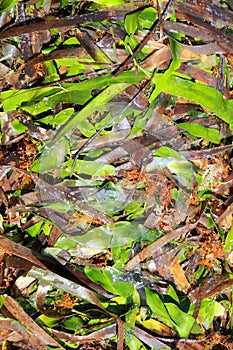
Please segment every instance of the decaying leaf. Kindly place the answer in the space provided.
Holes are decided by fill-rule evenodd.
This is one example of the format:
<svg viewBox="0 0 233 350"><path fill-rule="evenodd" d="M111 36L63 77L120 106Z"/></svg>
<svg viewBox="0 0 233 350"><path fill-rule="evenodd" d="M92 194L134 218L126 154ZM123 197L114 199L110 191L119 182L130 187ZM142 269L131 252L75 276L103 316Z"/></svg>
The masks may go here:
<svg viewBox="0 0 233 350"><path fill-rule="evenodd" d="M2 348L12 347L25 349L70 348L108 350L156 348L198 350L221 348L231 349L232 279L232 149L233 44L232 37L233 1L210 1L135 1L130 3L120 0L70 1L3 0L0 5L0 90L1 96L0 127L0 292L0 343Z"/></svg>

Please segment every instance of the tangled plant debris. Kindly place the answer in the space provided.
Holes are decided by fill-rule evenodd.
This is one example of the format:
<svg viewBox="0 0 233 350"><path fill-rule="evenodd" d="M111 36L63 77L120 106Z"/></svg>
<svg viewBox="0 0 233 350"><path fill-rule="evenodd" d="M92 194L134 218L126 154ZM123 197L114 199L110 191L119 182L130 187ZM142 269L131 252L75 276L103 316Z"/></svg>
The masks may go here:
<svg viewBox="0 0 233 350"><path fill-rule="evenodd" d="M0 210L0 349L104 349L130 350L153 349L231 349L233 341L232 287L233 283L233 210L232 134L233 126L232 78L233 64L233 3L229 0L176 1L74 0L1 0L0 5L0 109Z"/></svg>

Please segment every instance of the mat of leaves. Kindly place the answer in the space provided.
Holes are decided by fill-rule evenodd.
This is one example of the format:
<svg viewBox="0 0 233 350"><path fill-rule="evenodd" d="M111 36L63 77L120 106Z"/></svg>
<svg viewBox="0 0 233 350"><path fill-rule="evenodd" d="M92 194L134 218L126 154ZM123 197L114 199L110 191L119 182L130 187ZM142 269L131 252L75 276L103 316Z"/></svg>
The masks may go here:
<svg viewBox="0 0 233 350"><path fill-rule="evenodd" d="M32 1L4 0L0 3L1 47L0 51L1 129L0 165L0 343L2 349L187 349L232 349L232 343L233 211L232 134L233 125L232 78L233 46L232 33L233 1L140 1L106 0L90 1L48 0Z"/></svg>

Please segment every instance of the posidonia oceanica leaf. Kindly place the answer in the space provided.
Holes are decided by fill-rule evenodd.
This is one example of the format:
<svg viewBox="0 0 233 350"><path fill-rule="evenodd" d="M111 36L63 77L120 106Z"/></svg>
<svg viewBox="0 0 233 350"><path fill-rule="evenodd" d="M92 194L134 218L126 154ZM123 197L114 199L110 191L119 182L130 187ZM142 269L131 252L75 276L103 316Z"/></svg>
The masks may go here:
<svg viewBox="0 0 233 350"><path fill-rule="evenodd" d="M154 156L165 158L182 159L182 158L185 159L180 153L176 151L169 147L165 146L161 146L159 149L154 152Z"/></svg>
<svg viewBox="0 0 233 350"><path fill-rule="evenodd" d="M193 165L192 163L185 159L186 158L174 150L165 146L161 146L155 153L152 161L146 165L146 171L150 172L156 169L161 169L168 168L171 172L184 180L184 185L191 189L193 177L195 176Z"/></svg>
<svg viewBox="0 0 233 350"><path fill-rule="evenodd" d="M106 268L105 270L101 271L99 269L87 266L84 270L89 279L96 283L99 283L103 288L112 293L115 294L125 297L132 296L134 292L134 285L128 282L118 280L118 279L121 275L121 274L118 269L110 268Z"/></svg>
<svg viewBox="0 0 233 350"><path fill-rule="evenodd" d="M138 24L143 28L150 29L157 19L158 17L158 11L153 7L148 7L139 12L140 13L138 19Z"/></svg>
<svg viewBox="0 0 233 350"><path fill-rule="evenodd" d="M137 20L140 14L140 12L139 11L135 11L135 12L127 14L124 21L126 32L130 35L135 33L137 29Z"/></svg>
<svg viewBox="0 0 233 350"><path fill-rule="evenodd" d="M76 256L82 256L84 251L90 256L100 253L109 248L121 247L126 246L130 246L133 241L140 241L152 243L156 239L162 235L159 231L147 229L144 225L133 222L126 222L118 222L113 226L106 226L96 227L88 231L85 235L76 237L77 245L79 248L77 251Z"/></svg>
<svg viewBox="0 0 233 350"><path fill-rule="evenodd" d="M157 317L168 326L174 329L175 325L175 324L172 319L171 319L165 306L158 294L154 292L147 288L145 288L146 297L147 303L150 308L155 315Z"/></svg>
<svg viewBox="0 0 233 350"><path fill-rule="evenodd" d="M195 176L193 165L192 163L185 160L173 160L168 163L167 167L171 172L184 179L186 183L186 186L189 187L192 185L193 176Z"/></svg>
<svg viewBox="0 0 233 350"><path fill-rule="evenodd" d="M169 81L172 74L175 70L179 69L180 66L182 61L181 58L181 45L175 41L171 39L170 40L170 45L172 57L172 61L169 67L164 73L159 75L159 76L156 80L152 79L153 82L155 82L155 87L150 97L150 102L157 98L157 97L161 92L165 91L168 80Z"/></svg>
<svg viewBox="0 0 233 350"><path fill-rule="evenodd" d="M233 250L233 223L232 225L229 232L228 233L226 237L226 239L223 247L225 252L232 252Z"/></svg>
<svg viewBox="0 0 233 350"><path fill-rule="evenodd" d="M67 119L71 117L71 116L74 112L74 108L67 108L65 109L64 109L55 115L52 121L53 123L58 125L62 124L67 121Z"/></svg>
<svg viewBox="0 0 233 350"><path fill-rule="evenodd" d="M172 95L182 97L189 100L193 101L198 104L202 105L221 119L230 124L231 129L233 129L233 100L225 100L221 92L213 88L206 85L191 81L183 79L174 75L171 75L163 87L164 92ZM158 76L154 76L153 81L155 82L161 78ZM149 100L151 101L153 100L152 95Z"/></svg>
<svg viewBox="0 0 233 350"><path fill-rule="evenodd" d="M70 203L62 202L57 202L47 205L43 206L43 208L53 209L54 210L61 213L66 213L70 210L72 209L72 205Z"/></svg>
<svg viewBox="0 0 233 350"><path fill-rule="evenodd" d="M54 244L54 249L59 248L65 250L71 250L71 249L76 247L77 243L75 239L71 237L68 237L64 235L61 235L56 242L55 245ZM53 248L53 247L49 247L48 249L50 250L50 248Z"/></svg>
<svg viewBox="0 0 233 350"><path fill-rule="evenodd" d="M78 120L77 125L77 127L82 134L86 137L90 137L96 133L96 130L92 123L91 123L86 119L80 119L82 120Z"/></svg>
<svg viewBox="0 0 233 350"><path fill-rule="evenodd" d="M12 126L17 133L22 133L28 130L28 127L22 124L16 119L12 121Z"/></svg>
<svg viewBox="0 0 233 350"><path fill-rule="evenodd" d="M115 170L114 166L104 163L95 161L77 160L74 170L78 173L81 174L85 174L93 176L104 176L107 172L110 176L114 175L115 171ZM69 167L67 168L71 168L72 164L72 160L70 160L66 162L63 164Z"/></svg>
<svg viewBox="0 0 233 350"><path fill-rule="evenodd" d="M76 331L76 330L81 328L82 326L83 328L84 321L79 317L75 316L71 316L71 317L64 320L63 324L66 329Z"/></svg>
<svg viewBox="0 0 233 350"><path fill-rule="evenodd" d="M213 323L214 318L218 316L223 316L226 312L226 310L223 305L216 301L217 300L210 299L207 299L203 300L200 307L199 316L201 317L203 325L204 325L207 330Z"/></svg>
<svg viewBox="0 0 233 350"><path fill-rule="evenodd" d="M34 115L38 114L46 110L51 109L54 103L77 103L82 105L88 102L92 97L92 89L101 89L108 86L127 82L129 85L140 82L144 78L145 74L140 71L137 76L134 71L122 72L119 76L113 78L111 74L108 74L94 78L81 81L77 83L66 83L53 87L38 87L29 89L13 90L5 91L0 94L4 111L15 110L22 106L30 113Z"/></svg>
<svg viewBox="0 0 233 350"><path fill-rule="evenodd" d="M220 134L219 130L211 128L208 128L196 123L182 123L178 124L178 126L187 131L192 135L197 137L201 137L213 143L220 144Z"/></svg>
<svg viewBox="0 0 233 350"><path fill-rule="evenodd" d="M59 146L55 145L47 146L45 147L43 152L39 158L35 160L30 169L30 171L36 172L42 174L57 168L58 167L64 162L64 159L68 149L68 143L65 137L60 141Z"/></svg>
<svg viewBox="0 0 233 350"><path fill-rule="evenodd" d="M125 22L124 22L126 30L129 35L134 34L138 28L138 26L142 28L150 29L153 24L157 18L158 16L158 11L153 7L149 7L142 10L137 11L127 14L125 18Z"/></svg>
<svg viewBox="0 0 233 350"><path fill-rule="evenodd" d="M33 116L35 116L45 112L53 109L53 104L50 100L49 102L49 98L45 97L40 101L36 101L32 103L24 104L24 101L21 106L17 106L20 108L25 112L32 115Z"/></svg>
<svg viewBox="0 0 233 350"><path fill-rule="evenodd" d="M176 304L170 303L165 303L166 308L170 316L174 323L174 325L173 329L175 329L180 336L181 337L187 338L192 330L193 326L194 326L195 320L192 316L187 313L182 311ZM202 333L200 328L200 334Z"/></svg>
<svg viewBox="0 0 233 350"><path fill-rule="evenodd" d="M16 110L18 108L24 103L36 101L42 101L43 99L44 98L56 93L61 90L61 87L50 87L40 88L36 88L21 90L11 90L5 91L1 93L1 98L4 111ZM36 106L34 103L34 107L36 111ZM47 103L47 99L45 102Z"/></svg>
<svg viewBox="0 0 233 350"><path fill-rule="evenodd" d="M158 317L165 325L170 327L176 331L180 336L185 338L189 336L190 333L195 325L195 333L199 333L202 334L202 331L192 316L182 311L176 304L170 303L163 303L158 294L146 288L145 288L147 303L150 308L157 318Z"/></svg>
<svg viewBox="0 0 233 350"><path fill-rule="evenodd" d="M180 302L179 298L175 289L172 285L169 285L167 293L167 295L169 295L177 304L178 306L180 303Z"/></svg>
<svg viewBox="0 0 233 350"><path fill-rule="evenodd" d="M121 92L125 90L125 89L132 84L128 83L119 83L117 84L111 85L106 88L89 102L82 110L78 112L73 114L64 125L56 134L53 140L52 139L52 144L54 144L58 142L61 138L69 133L69 132L77 127L77 123L80 123L81 120L85 120L92 113L99 110L99 107L104 105Z"/></svg>
<svg viewBox="0 0 233 350"><path fill-rule="evenodd" d="M174 323L174 327L177 332L180 336L180 337L187 338L192 330L193 327L196 319L187 313L182 311L176 304L170 303L165 303L166 308L168 312ZM200 328L200 332L201 334L201 330Z"/></svg>
<svg viewBox="0 0 233 350"><path fill-rule="evenodd" d="M1 0L0 3L0 15L4 12L10 10L13 6L17 4L19 0Z"/></svg>
<svg viewBox="0 0 233 350"><path fill-rule="evenodd" d="M126 345L130 348L128 349L143 350L147 350L148 348L148 347L146 348L142 342L136 336L132 335L131 334L128 340L126 337L125 341ZM148 341L145 341L145 342L148 346L152 344L148 344ZM153 349L159 349L154 347L153 347ZM160 349L164 350L161 346ZM141 329L140 330L141 332ZM153 344L154 346L154 343Z"/></svg>

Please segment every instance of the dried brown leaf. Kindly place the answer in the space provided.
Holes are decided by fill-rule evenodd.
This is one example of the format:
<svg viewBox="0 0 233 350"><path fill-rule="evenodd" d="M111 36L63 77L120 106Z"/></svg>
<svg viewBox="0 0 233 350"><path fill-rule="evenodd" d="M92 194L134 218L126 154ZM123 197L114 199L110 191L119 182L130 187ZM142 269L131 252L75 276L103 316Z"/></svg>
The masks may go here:
<svg viewBox="0 0 233 350"><path fill-rule="evenodd" d="M14 299L7 295L4 305L7 309L12 315L17 320L23 324L23 326L31 333L28 333L29 338L29 343L34 346L34 349L42 350L46 350L48 344L49 345L54 346L63 349L63 347L59 344L45 332L42 328L38 326L35 322L21 307Z"/></svg>
<svg viewBox="0 0 233 350"><path fill-rule="evenodd" d="M21 258L29 262L31 266L35 266L39 267L43 269L47 269L47 268L33 253L30 249L10 240L6 237L0 236L0 246L9 256L13 255L17 257Z"/></svg>

